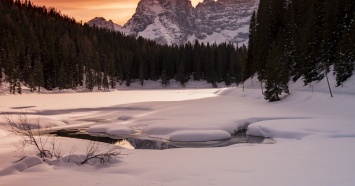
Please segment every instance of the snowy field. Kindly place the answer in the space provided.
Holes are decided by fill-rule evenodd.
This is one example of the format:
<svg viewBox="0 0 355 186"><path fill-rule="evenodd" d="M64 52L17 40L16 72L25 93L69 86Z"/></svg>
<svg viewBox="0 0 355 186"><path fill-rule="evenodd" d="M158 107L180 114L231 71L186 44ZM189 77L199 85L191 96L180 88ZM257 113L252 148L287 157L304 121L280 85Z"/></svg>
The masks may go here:
<svg viewBox="0 0 355 186"><path fill-rule="evenodd" d="M204 185L296 185L355 185L355 114L355 81L353 77L341 87L336 88L332 85L335 97L331 99L324 81L303 88L300 81L290 85L291 95L284 97L282 102L270 103L265 101L257 82L247 81L244 90L240 87L212 89L205 88L138 89L115 90L108 92L49 94L0 95L0 111L2 115L0 119L0 186L35 185L166 185ZM17 160L14 144L19 138L5 130L4 113L11 113L16 121L16 113L25 112L31 122L40 117L41 125L63 128L70 127L90 127L88 131L106 133L112 135L141 133L141 134L173 141L195 141L229 139L233 133L246 127L249 135L272 137L276 144L238 144L226 147L210 148L188 148L161 150L136 150L122 149L119 161L108 166L90 165L80 166L62 161L49 165L34 157L30 157L19 163L11 163ZM78 148L77 154L85 149L86 140L58 138L65 155L75 143ZM201 87L205 86L198 83L190 87ZM28 148L26 152L30 154L32 149Z"/></svg>

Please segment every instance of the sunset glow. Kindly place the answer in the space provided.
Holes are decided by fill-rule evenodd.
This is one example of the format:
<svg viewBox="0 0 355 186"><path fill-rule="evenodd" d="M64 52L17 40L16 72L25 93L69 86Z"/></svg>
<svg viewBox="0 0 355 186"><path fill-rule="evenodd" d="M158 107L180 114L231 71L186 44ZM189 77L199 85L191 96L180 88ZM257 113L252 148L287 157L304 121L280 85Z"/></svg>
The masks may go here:
<svg viewBox="0 0 355 186"><path fill-rule="evenodd" d="M139 0L104 0L106 1L98 0L31 0L36 5L49 7L53 7L62 12L62 13L74 18L79 22L81 21L86 22L96 17L103 17L121 25L125 24L133 15L138 4ZM200 2L204 0L191 0L193 6L195 6Z"/></svg>

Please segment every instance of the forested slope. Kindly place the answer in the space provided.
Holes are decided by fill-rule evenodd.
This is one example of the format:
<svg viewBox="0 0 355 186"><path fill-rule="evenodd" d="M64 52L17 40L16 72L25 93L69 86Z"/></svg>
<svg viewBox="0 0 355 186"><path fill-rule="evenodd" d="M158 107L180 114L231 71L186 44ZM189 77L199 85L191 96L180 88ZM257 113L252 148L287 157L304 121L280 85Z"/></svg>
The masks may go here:
<svg viewBox="0 0 355 186"><path fill-rule="evenodd" d="M231 44L201 44L197 42L179 46L158 45L154 42L139 38L138 39L107 30L94 28L84 25L52 8L34 6L30 1L0 0L0 66L1 76L5 75L0 80L8 82L10 86L10 93L21 93L21 82L33 90L40 90L40 86L50 90L54 88L65 89L74 89L80 86L85 86L88 90L114 88L117 83L125 83L128 87L132 81L139 80L143 86L145 80L161 80L163 86L168 86L171 79L177 79L183 86L189 79L200 80L206 80L215 86L217 82L224 82L228 85L241 82L243 78L241 72L245 64L247 50L245 46L238 48Z"/></svg>
<svg viewBox="0 0 355 186"><path fill-rule="evenodd" d="M302 77L306 85L313 81L317 81L323 79L329 70L330 66L334 65L334 73L336 77L337 85L341 86L344 81L351 77L354 70L355 58L355 0L261 0L258 11L254 14L251 21L249 46L248 51L248 62L246 66L246 73L250 75L257 73L259 80L265 83L265 98L271 101L279 100L279 95L283 92L288 93L288 83L291 78L295 81Z"/></svg>

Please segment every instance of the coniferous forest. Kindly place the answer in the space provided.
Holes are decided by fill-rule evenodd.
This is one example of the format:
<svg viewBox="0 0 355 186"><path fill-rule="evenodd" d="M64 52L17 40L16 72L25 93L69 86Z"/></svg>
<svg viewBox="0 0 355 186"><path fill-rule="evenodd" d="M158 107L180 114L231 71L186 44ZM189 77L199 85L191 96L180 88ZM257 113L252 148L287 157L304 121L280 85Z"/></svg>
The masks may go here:
<svg viewBox="0 0 355 186"><path fill-rule="evenodd" d="M40 91L42 87L49 90L56 88L63 89L74 89L81 86L89 90L96 88L101 89L115 88L117 83L125 83L128 87L132 81L139 81L143 87L145 80L160 80L163 86L169 86L169 80L174 79L180 82L182 86L190 79L197 80L207 80L212 86L216 87L218 82L223 82L227 85L243 82L243 77L241 72L246 63L247 50L245 46L239 48L229 44L212 44L188 43L182 46L163 46L142 38L136 38L122 35L121 33L90 27L86 24L77 23L74 19L62 14L53 8L35 6L29 1L0 0L0 77L0 85L4 79L9 85L11 94L21 93L21 83L31 88L31 91Z"/></svg>
<svg viewBox="0 0 355 186"><path fill-rule="evenodd" d="M333 67L338 87L351 76L354 70L355 58L355 0L261 0L258 9L251 17L249 45L248 50L245 46L236 47L231 44L205 44L197 42L178 46L159 45L154 42L141 38L136 38L107 30L90 27L86 24L82 24L52 8L35 6L29 1L0 0L0 86L5 80L10 86L10 94L21 93L21 83L29 87L33 91L41 91L41 87L51 90L55 88L64 89L75 89L80 86L90 90L115 88L117 83L123 83L128 86L135 81L139 81L143 87L146 80L160 81L163 86L169 86L170 80L175 79L183 85L190 80L206 80L215 88L218 82L224 82L228 86L234 83L238 84L243 82L246 78L256 75L265 87L264 95L267 100L278 101L281 93L289 93L288 84L290 80L295 81L302 77L305 85L327 77L326 75Z"/></svg>
<svg viewBox="0 0 355 186"><path fill-rule="evenodd" d="M258 11L252 16L250 30L250 36L246 69L246 73L250 76L257 74L259 80L265 83L265 90L264 94L266 99L272 101L278 101L280 93L289 93L288 84L289 80L295 81L302 77L306 85L312 82L325 78L331 67L334 67L334 73L337 82L337 86L341 86L344 81L351 77L354 70L355 58L355 0L261 0L259 6Z"/></svg>

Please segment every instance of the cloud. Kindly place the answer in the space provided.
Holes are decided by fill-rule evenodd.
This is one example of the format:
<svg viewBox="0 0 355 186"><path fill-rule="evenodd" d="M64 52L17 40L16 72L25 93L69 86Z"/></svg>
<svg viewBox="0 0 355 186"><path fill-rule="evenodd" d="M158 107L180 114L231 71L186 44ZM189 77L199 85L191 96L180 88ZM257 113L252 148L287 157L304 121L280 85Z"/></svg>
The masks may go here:
<svg viewBox="0 0 355 186"><path fill-rule="evenodd" d="M31 0L34 4L42 6L53 7L61 11L62 13L74 18L78 21L86 22L95 17L103 17L107 19L110 19L117 23L122 25L127 22L128 19L133 15L139 0L107 0L103 1L101 0Z"/></svg>

